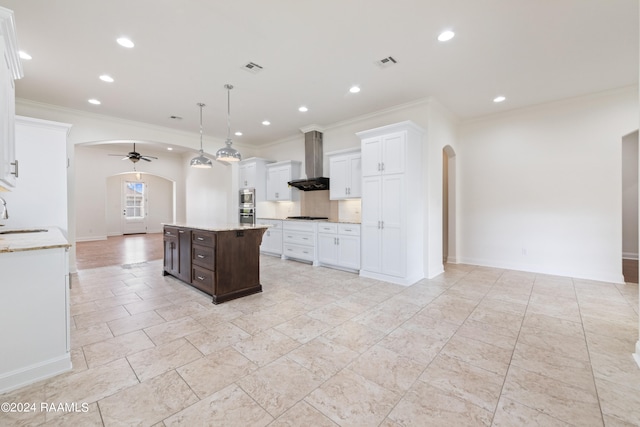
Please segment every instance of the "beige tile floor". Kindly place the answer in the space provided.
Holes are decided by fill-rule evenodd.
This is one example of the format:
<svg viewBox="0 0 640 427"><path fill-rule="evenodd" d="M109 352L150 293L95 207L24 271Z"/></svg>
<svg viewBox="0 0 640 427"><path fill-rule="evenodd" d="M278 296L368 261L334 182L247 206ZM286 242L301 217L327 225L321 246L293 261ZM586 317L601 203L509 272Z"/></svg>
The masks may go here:
<svg viewBox="0 0 640 427"><path fill-rule="evenodd" d="M161 273L161 261L79 271L71 295L73 371L1 396L4 402L75 403L80 410L24 413L0 413L0 425L119 426L386 426L619 426L640 425L640 370L631 356L638 337L638 287L462 265L448 265L444 275L407 287L361 278L352 274L269 257L261 258L263 293L215 306L207 296Z"/></svg>

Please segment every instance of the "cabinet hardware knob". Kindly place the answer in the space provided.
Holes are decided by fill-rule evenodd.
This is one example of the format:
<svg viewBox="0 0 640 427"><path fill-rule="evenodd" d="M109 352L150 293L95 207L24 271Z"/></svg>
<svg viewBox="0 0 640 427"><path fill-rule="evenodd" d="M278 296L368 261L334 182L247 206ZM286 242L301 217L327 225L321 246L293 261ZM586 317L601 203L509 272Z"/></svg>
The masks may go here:
<svg viewBox="0 0 640 427"><path fill-rule="evenodd" d="M15 166L14 170L15 171L10 173L14 175L17 179L19 176L19 163L17 159L15 161L10 163L10 165Z"/></svg>

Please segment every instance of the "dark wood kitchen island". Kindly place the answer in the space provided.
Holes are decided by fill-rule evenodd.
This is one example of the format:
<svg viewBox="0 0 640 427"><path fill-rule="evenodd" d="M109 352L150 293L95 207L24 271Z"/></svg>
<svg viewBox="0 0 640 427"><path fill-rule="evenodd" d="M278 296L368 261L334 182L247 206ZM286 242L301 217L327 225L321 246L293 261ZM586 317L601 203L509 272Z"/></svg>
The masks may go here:
<svg viewBox="0 0 640 427"><path fill-rule="evenodd" d="M211 295L215 304L263 291L260 281L260 246L264 232L270 226L264 225L247 226L243 225L200 226L181 224L164 224L164 264L163 275L171 275Z"/></svg>

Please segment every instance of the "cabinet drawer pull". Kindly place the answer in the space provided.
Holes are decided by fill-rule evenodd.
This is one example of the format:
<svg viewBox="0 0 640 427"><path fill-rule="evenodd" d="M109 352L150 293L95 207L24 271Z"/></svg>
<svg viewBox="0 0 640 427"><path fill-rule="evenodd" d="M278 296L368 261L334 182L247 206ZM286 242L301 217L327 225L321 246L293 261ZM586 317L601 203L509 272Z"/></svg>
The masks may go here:
<svg viewBox="0 0 640 427"><path fill-rule="evenodd" d="M182 234L186 231L182 230L177 231L181 234Z"/></svg>
<svg viewBox="0 0 640 427"><path fill-rule="evenodd" d="M308 254L309 252L308 251L304 251L303 249L303 253Z"/></svg>
<svg viewBox="0 0 640 427"><path fill-rule="evenodd" d="M303 240L309 240L309 238L307 237L303 237Z"/></svg>
<svg viewBox="0 0 640 427"><path fill-rule="evenodd" d="M19 163L17 159L15 161L10 163L10 165L15 166L14 170L15 171L10 173L14 175L17 179L19 176L18 167L19 169Z"/></svg>
<svg viewBox="0 0 640 427"><path fill-rule="evenodd" d="M202 241L205 239L201 237L197 237L197 240Z"/></svg>
<svg viewBox="0 0 640 427"><path fill-rule="evenodd" d="M200 254L196 256L200 259L202 259L206 257L204 255L200 255Z"/></svg>
<svg viewBox="0 0 640 427"><path fill-rule="evenodd" d="M204 281L205 279L205 277L199 276L197 276L197 279L201 281Z"/></svg>

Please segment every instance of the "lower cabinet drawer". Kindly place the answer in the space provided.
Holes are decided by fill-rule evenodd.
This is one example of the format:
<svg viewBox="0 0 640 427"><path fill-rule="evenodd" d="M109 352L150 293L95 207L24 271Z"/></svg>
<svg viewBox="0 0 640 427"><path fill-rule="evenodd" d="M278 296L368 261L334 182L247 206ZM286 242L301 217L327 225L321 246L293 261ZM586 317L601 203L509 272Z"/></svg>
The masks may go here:
<svg viewBox="0 0 640 427"><path fill-rule="evenodd" d="M315 247L310 247L294 245L285 243L283 246L283 255L287 257L295 258L310 261L315 261Z"/></svg>
<svg viewBox="0 0 640 427"><path fill-rule="evenodd" d="M192 269L192 285L210 294L214 291L215 279L214 272L210 270L201 268L194 265Z"/></svg>
<svg viewBox="0 0 640 427"><path fill-rule="evenodd" d="M215 249L212 247L203 246L194 244L192 247L192 263L208 269L213 269L215 265Z"/></svg>
<svg viewBox="0 0 640 427"><path fill-rule="evenodd" d="M283 241L285 242L297 244L315 246L315 234L306 232L290 231L286 230L283 234Z"/></svg>
<svg viewBox="0 0 640 427"><path fill-rule="evenodd" d="M213 247L215 247L215 240L216 236L215 233L197 230L192 231L192 243L202 245Z"/></svg>

